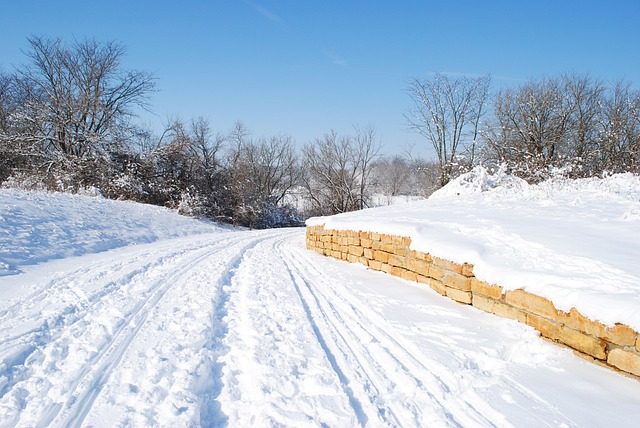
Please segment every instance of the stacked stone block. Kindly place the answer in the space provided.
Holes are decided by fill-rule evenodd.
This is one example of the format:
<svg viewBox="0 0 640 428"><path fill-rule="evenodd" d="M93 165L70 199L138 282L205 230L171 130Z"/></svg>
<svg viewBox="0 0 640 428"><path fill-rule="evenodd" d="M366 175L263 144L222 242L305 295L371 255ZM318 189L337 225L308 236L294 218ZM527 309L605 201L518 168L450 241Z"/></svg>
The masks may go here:
<svg viewBox="0 0 640 428"><path fill-rule="evenodd" d="M381 271L407 280L426 284L440 294L461 303L472 305L481 310L524 323L536 329L543 337L571 348L579 355L587 359L621 371L640 379L640 335L628 326L620 324L610 327L584 317L574 307L567 313L556 309L551 300L520 290L505 290L498 285L487 283L476 278L473 273L473 266L467 263L459 264L410 249L410 238L372 232L337 230L325 230L323 225L307 227L306 247L323 255L355 263L360 263L374 270Z"/></svg>

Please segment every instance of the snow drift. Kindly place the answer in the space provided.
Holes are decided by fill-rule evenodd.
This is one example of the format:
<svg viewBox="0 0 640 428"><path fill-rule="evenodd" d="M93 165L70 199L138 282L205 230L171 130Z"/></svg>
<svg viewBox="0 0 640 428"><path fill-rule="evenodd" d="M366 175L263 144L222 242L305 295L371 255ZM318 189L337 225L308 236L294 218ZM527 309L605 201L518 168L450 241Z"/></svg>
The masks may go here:
<svg viewBox="0 0 640 428"><path fill-rule="evenodd" d="M459 263L472 263L477 279L501 285L504 289L523 289L553 301L557 308L568 312L573 306L586 316L610 326L620 322L640 332L640 276L637 272L640 244L640 177L630 174L619 174L606 177L576 180L557 178L533 186L500 170L492 174L480 166L456 179L426 200L404 205L385 207L307 220L307 225L325 225L325 229L359 230L411 237L413 249Z"/></svg>

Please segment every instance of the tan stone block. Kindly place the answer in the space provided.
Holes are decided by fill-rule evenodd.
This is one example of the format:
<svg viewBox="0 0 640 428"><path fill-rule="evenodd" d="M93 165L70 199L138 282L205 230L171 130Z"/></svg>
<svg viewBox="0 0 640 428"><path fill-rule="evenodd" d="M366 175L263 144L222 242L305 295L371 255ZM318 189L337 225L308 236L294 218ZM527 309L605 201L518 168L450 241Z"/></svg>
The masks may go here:
<svg viewBox="0 0 640 428"><path fill-rule="evenodd" d="M639 353L640 351L640 335L638 335L636 342L636 349Z"/></svg>
<svg viewBox="0 0 640 428"><path fill-rule="evenodd" d="M441 281L447 286L453 288L466 292L468 292L471 290L470 283L470 279L467 277L457 273L449 271L445 271L443 277Z"/></svg>
<svg viewBox="0 0 640 428"><path fill-rule="evenodd" d="M364 231L360 231L359 233L359 237L362 239L370 240L371 239L370 232Z"/></svg>
<svg viewBox="0 0 640 428"><path fill-rule="evenodd" d="M347 261L352 262L350 263L355 263L359 261L359 257L352 254L347 254Z"/></svg>
<svg viewBox="0 0 640 428"><path fill-rule="evenodd" d="M616 348L609 351L607 363L624 371L635 375L640 377L640 354L636 353L632 351L626 351L620 348Z"/></svg>
<svg viewBox="0 0 640 428"><path fill-rule="evenodd" d="M526 313L506 304L480 294L473 294L472 301L473 306L501 317L515 320L526 324L527 317Z"/></svg>
<svg viewBox="0 0 640 428"><path fill-rule="evenodd" d="M369 268L374 269L372 270L380 271L382 263L380 261L374 260L369 260L368 264Z"/></svg>
<svg viewBox="0 0 640 428"><path fill-rule="evenodd" d="M348 240L348 245L353 246L360 246L360 238L358 237L349 237Z"/></svg>
<svg viewBox="0 0 640 428"><path fill-rule="evenodd" d="M371 232L370 234L370 238L372 241L376 241L380 242L381 240L381 236L380 234L375 232Z"/></svg>
<svg viewBox="0 0 640 428"><path fill-rule="evenodd" d="M384 241L381 247L381 250L391 254L395 254L396 246L390 243L386 243Z"/></svg>
<svg viewBox="0 0 640 428"><path fill-rule="evenodd" d="M369 265L369 259L363 256L361 258L360 256L358 260L362 265L367 266Z"/></svg>
<svg viewBox="0 0 640 428"><path fill-rule="evenodd" d="M412 258L408 258L406 261L406 268L418 274L425 276L429 276L429 266L427 262L423 260Z"/></svg>
<svg viewBox="0 0 640 428"><path fill-rule="evenodd" d="M389 253L383 251L377 250L375 251L374 252L374 259L383 263L388 263L388 262L390 255Z"/></svg>
<svg viewBox="0 0 640 428"><path fill-rule="evenodd" d="M396 245L403 245L404 243L404 238L401 236L392 235L391 238L392 242Z"/></svg>
<svg viewBox="0 0 640 428"><path fill-rule="evenodd" d="M435 279L441 281L444 276L444 271L441 269L432 265L432 266L429 267L429 276Z"/></svg>
<svg viewBox="0 0 640 428"><path fill-rule="evenodd" d="M503 295L503 290L501 286L493 285L483 281L481 281L474 277L470 277L470 285L472 293L477 293L496 299L501 299Z"/></svg>
<svg viewBox="0 0 640 428"><path fill-rule="evenodd" d="M446 296L452 299L461 303L468 304L472 304L472 293L468 291L464 291L454 288L446 287Z"/></svg>
<svg viewBox="0 0 640 428"><path fill-rule="evenodd" d="M555 340L559 340L562 335L562 326L543 317L538 316L533 314L527 314L526 324L532 327L538 331L543 336Z"/></svg>
<svg viewBox="0 0 640 428"><path fill-rule="evenodd" d="M324 249L322 248L316 247L314 250L318 253L322 255L324 255Z"/></svg>
<svg viewBox="0 0 640 428"><path fill-rule="evenodd" d="M365 248L371 248L372 246L372 240L365 238L360 238L360 245Z"/></svg>
<svg viewBox="0 0 640 428"><path fill-rule="evenodd" d="M595 358L602 360L606 360L606 342L564 326L562 326L561 335L559 339L562 342L579 351L592 356Z"/></svg>
<svg viewBox="0 0 640 428"><path fill-rule="evenodd" d="M472 305L486 312L492 313L494 312L493 308L494 308L496 302L494 300L482 295L472 293Z"/></svg>
<svg viewBox="0 0 640 428"><path fill-rule="evenodd" d="M472 277L474 276L473 271L473 265L468 263L464 263L462 266L462 270L461 274L468 277Z"/></svg>
<svg viewBox="0 0 640 428"><path fill-rule="evenodd" d="M380 241L376 241L372 240L371 247L374 250L381 250L382 248L382 243Z"/></svg>
<svg viewBox="0 0 640 428"><path fill-rule="evenodd" d="M416 282L417 280L417 275L416 273L405 269L402 273L402 278L409 281Z"/></svg>
<svg viewBox="0 0 640 428"><path fill-rule="evenodd" d="M363 256L367 258L368 259L373 259L374 257L374 253L372 249L368 248L364 248L363 251Z"/></svg>
<svg viewBox="0 0 640 428"><path fill-rule="evenodd" d="M381 271L386 273L389 274L391 273L391 267L389 264L385 263L381 263L380 271L381 269Z"/></svg>
<svg viewBox="0 0 640 428"><path fill-rule="evenodd" d="M439 281L432 278L429 278L429 286L438 293L442 295L442 296L446 296L446 287Z"/></svg>
<svg viewBox="0 0 640 428"><path fill-rule="evenodd" d="M629 327L625 325L621 324L617 324L611 328L605 328L603 334L598 336L599 337L611 343L616 344L622 346L627 346L632 347L636 344L637 336L637 332Z"/></svg>
<svg viewBox="0 0 640 428"><path fill-rule="evenodd" d="M554 321L558 320L558 312L552 302L545 298L527 292L521 289L516 290L510 290L506 292L505 301L509 304L515 307L526 310Z"/></svg>
<svg viewBox="0 0 640 428"><path fill-rule="evenodd" d="M332 239L331 235L324 235L321 237L321 241L324 242L331 242L332 240Z"/></svg>
<svg viewBox="0 0 640 428"><path fill-rule="evenodd" d="M405 268L406 266L406 259L403 257L396 255L390 255L389 258L388 262L390 265Z"/></svg>
<svg viewBox="0 0 640 428"><path fill-rule="evenodd" d="M365 248L358 246L353 245L348 247L348 253L358 257L360 257L364 255L364 249Z"/></svg>
<svg viewBox="0 0 640 428"><path fill-rule="evenodd" d="M432 263L436 266L441 268L445 270L451 271L460 274L462 274L462 265L456 263L451 261L435 257L434 256Z"/></svg>
<svg viewBox="0 0 640 428"><path fill-rule="evenodd" d="M394 250L394 254L406 257L408 252L408 248L404 246L395 246Z"/></svg>
<svg viewBox="0 0 640 428"><path fill-rule="evenodd" d="M330 251L331 256L338 259L342 259L342 253L338 251L333 250Z"/></svg>
<svg viewBox="0 0 640 428"><path fill-rule="evenodd" d="M347 259L349 255L347 252L341 252L341 259L343 260L347 260Z"/></svg>
<svg viewBox="0 0 640 428"><path fill-rule="evenodd" d="M431 278L418 274L416 276L416 281L420 283L429 285L431 280Z"/></svg>
<svg viewBox="0 0 640 428"><path fill-rule="evenodd" d="M403 277L404 272L406 271L404 268L396 266L391 265L390 272L391 275L399 277Z"/></svg>
<svg viewBox="0 0 640 428"><path fill-rule="evenodd" d="M381 242L383 242L383 244L387 244L392 245L394 244L394 237L390 235L386 234L381 234L380 237Z"/></svg>

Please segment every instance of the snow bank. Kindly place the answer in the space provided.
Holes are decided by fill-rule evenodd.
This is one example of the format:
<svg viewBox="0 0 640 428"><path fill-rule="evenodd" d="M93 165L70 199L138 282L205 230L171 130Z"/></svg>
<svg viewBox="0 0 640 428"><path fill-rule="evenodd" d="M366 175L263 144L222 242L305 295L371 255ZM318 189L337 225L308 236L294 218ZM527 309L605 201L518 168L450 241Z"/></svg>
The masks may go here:
<svg viewBox="0 0 640 428"><path fill-rule="evenodd" d="M487 282L496 283L507 289L523 289L553 301L557 308L568 312L573 306L586 316L610 326L620 322L640 331L640 277L637 270L640 251L640 177L629 174L613 175L609 177L578 180L555 179L533 186L502 171L491 174L481 166L455 180L426 200L399 206L391 206L307 220L308 226L325 224L325 229L359 230L411 237L411 248L459 263L473 263L475 276Z"/></svg>
<svg viewBox="0 0 640 428"><path fill-rule="evenodd" d="M148 243L161 239L222 230L219 226L178 215L173 211L161 207L80 195L0 189L0 276L17 274L22 266L45 262L49 260L100 252L133 244Z"/></svg>

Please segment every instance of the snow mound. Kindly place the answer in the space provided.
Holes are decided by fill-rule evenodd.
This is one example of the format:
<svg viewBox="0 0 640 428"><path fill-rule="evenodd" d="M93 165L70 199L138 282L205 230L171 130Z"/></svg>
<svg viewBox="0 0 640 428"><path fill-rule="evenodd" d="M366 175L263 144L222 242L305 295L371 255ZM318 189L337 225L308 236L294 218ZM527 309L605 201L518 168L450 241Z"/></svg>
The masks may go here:
<svg viewBox="0 0 640 428"><path fill-rule="evenodd" d="M459 263L474 264L474 274L481 280L500 285L506 289L523 289L553 301L557 308L567 312L574 306L584 315L609 325L622 322L640 332L640 274L637 269L640 248L640 177L632 174L618 174L600 178L574 180L558 177L532 186L502 170L491 174L480 166L449 184L426 200L399 206L376 208L328 217L308 219L307 225L325 225L326 229L359 230L411 237L411 248Z"/></svg>
<svg viewBox="0 0 640 428"><path fill-rule="evenodd" d="M494 190L502 194L521 194L527 190L530 186L526 181L506 173L505 168L500 168L495 174L491 174L482 166L477 166L471 171L453 180L444 187L433 193L429 198L435 200L456 197L464 197Z"/></svg>
<svg viewBox="0 0 640 428"><path fill-rule="evenodd" d="M61 258L101 252L128 245L153 242L160 239L224 230L215 224L181 216L175 212L165 208L125 201L118 201L92 196L9 189L0 189L0 276L19 273L22 267Z"/></svg>

